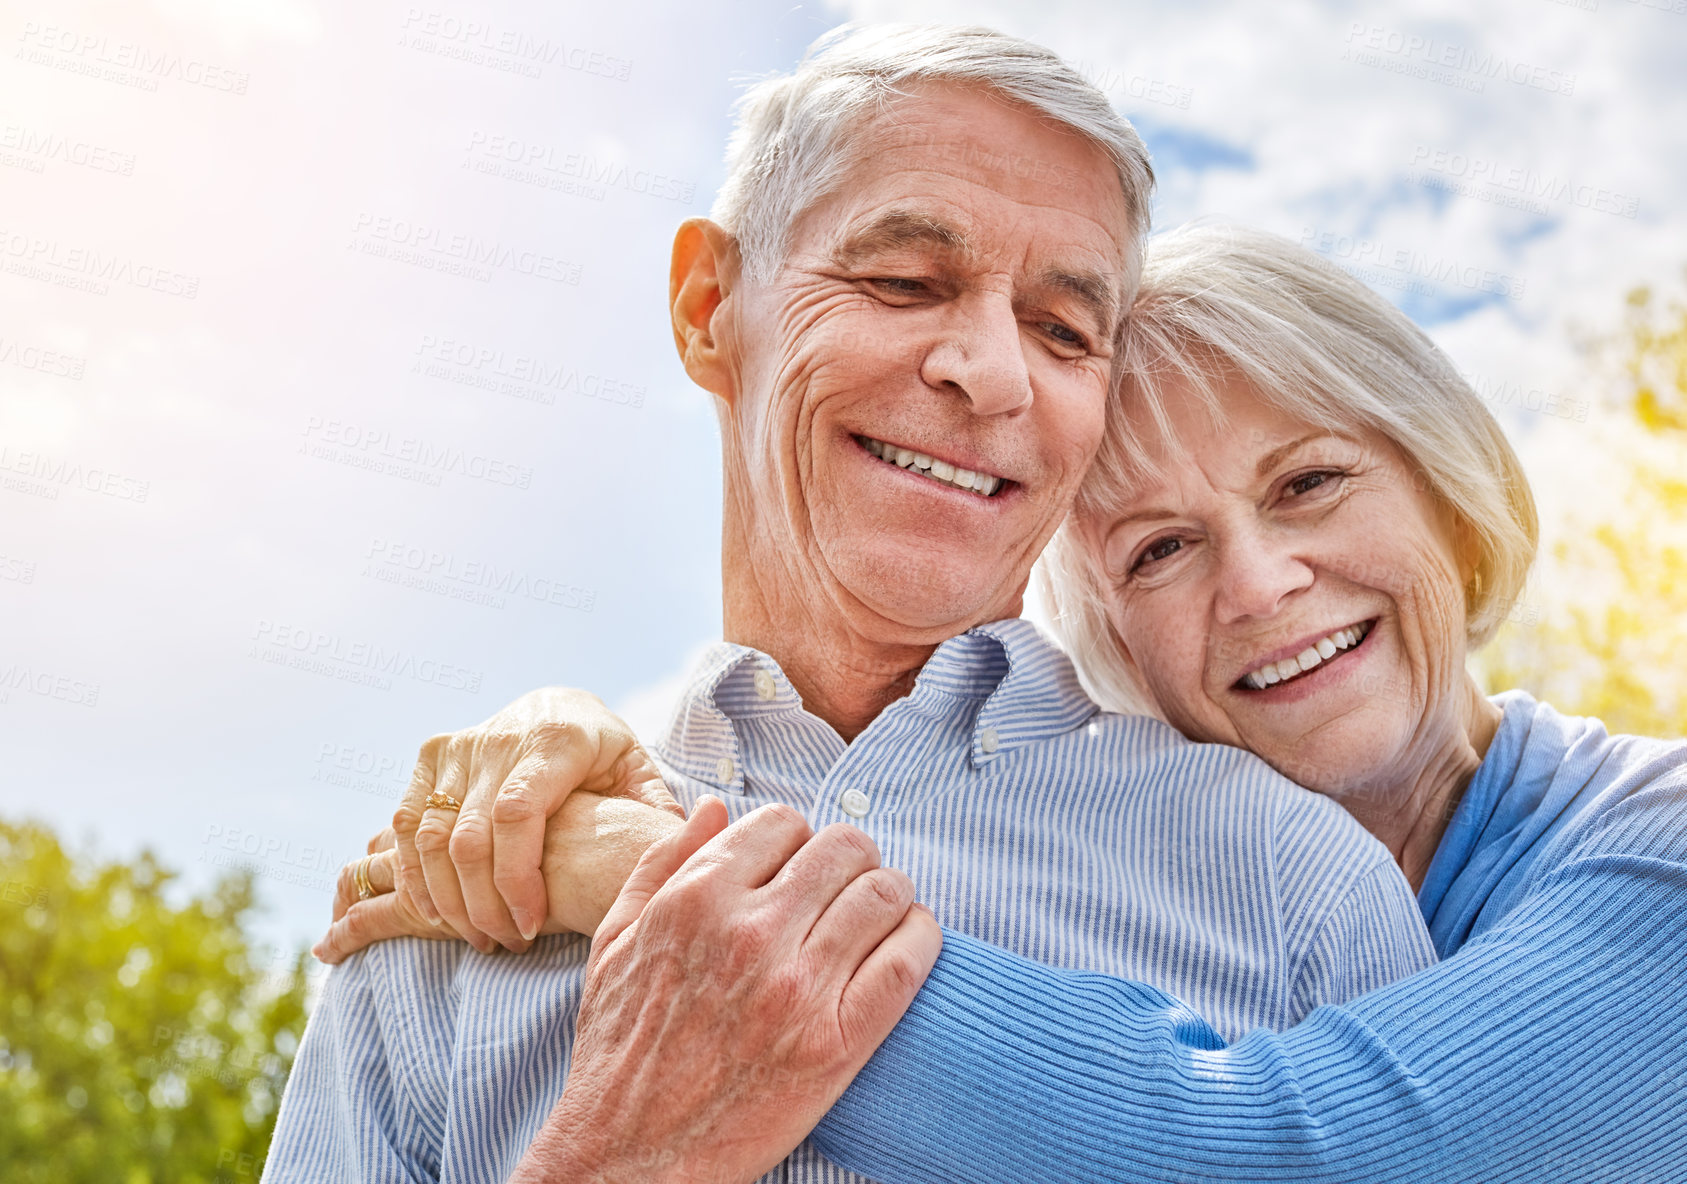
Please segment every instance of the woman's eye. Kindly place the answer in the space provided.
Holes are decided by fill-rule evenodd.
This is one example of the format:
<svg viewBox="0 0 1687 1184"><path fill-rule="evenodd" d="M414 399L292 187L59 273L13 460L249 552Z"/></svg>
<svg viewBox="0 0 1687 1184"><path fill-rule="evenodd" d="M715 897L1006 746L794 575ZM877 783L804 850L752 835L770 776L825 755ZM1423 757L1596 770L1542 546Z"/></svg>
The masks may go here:
<svg viewBox="0 0 1687 1184"><path fill-rule="evenodd" d="M1169 536L1154 541L1143 550L1132 567L1132 571L1139 569L1145 564L1158 562L1169 557L1183 548L1183 540L1174 536Z"/></svg>
<svg viewBox="0 0 1687 1184"><path fill-rule="evenodd" d="M1083 336L1076 331L1065 325L1057 322L1045 323L1043 327L1049 334L1065 344L1082 347L1086 344Z"/></svg>
<svg viewBox="0 0 1687 1184"><path fill-rule="evenodd" d="M1316 471L1297 476L1289 482L1286 488L1291 495L1299 496L1309 492L1325 484L1341 474L1334 471Z"/></svg>

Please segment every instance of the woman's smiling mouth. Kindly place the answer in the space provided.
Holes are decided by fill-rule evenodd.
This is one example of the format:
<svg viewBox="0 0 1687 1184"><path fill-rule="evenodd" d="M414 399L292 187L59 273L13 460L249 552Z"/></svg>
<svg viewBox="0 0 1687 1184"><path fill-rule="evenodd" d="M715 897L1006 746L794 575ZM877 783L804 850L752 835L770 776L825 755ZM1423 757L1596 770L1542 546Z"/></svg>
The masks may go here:
<svg viewBox="0 0 1687 1184"><path fill-rule="evenodd" d="M1245 675L1235 684L1237 688L1256 691L1292 681L1359 646L1377 622L1374 618L1335 631L1308 645L1296 655L1263 664Z"/></svg>

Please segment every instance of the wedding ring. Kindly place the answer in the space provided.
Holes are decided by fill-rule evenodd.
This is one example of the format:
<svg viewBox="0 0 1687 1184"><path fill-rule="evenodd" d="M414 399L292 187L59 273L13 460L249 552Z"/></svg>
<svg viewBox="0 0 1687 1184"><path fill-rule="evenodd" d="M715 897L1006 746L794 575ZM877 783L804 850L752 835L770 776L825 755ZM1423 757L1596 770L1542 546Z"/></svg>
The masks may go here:
<svg viewBox="0 0 1687 1184"><path fill-rule="evenodd" d="M353 871L354 882L360 900L367 900L377 894L373 886L368 873L369 866L375 855L369 854L361 858L354 864Z"/></svg>
<svg viewBox="0 0 1687 1184"><path fill-rule="evenodd" d="M461 810L462 804L459 800L450 795L440 791L433 791L426 800L424 808L440 808L454 810Z"/></svg>

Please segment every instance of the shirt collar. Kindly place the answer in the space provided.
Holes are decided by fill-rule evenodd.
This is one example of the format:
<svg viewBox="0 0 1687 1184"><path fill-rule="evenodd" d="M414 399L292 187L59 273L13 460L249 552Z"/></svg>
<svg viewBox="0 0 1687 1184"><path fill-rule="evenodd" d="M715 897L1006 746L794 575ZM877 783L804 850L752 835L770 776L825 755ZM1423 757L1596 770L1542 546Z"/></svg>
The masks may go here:
<svg viewBox="0 0 1687 1184"><path fill-rule="evenodd" d="M911 709L945 716L961 705L981 701L971 727L970 758L975 769L987 766L1025 744L1071 731L1100 710L1082 689L1070 660L1027 619L1010 618L978 626L941 644L921 670L909 698ZM743 773L738 726L755 718L803 710L800 699L773 657L747 646L721 641L707 648L679 698L666 736L654 748L663 759L684 775L736 792L743 792Z"/></svg>

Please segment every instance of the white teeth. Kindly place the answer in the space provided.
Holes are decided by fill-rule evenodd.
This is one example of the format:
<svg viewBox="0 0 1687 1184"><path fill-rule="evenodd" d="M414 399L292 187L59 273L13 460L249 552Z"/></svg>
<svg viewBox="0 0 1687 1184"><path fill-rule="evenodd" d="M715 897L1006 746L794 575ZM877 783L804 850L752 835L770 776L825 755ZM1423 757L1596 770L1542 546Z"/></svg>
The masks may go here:
<svg viewBox="0 0 1687 1184"><path fill-rule="evenodd" d="M856 437L869 452L883 460L951 486L988 497L994 494L1001 486L1003 478L957 467L947 462L867 437Z"/></svg>
<svg viewBox="0 0 1687 1184"><path fill-rule="evenodd" d="M1320 665L1337 654L1358 644L1366 635L1367 627L1355 626L1338 630L1308 647L1294 657L1266 664L1244 676L1242 681L1247 687L1258 690L1293 678Z"/></svg>

